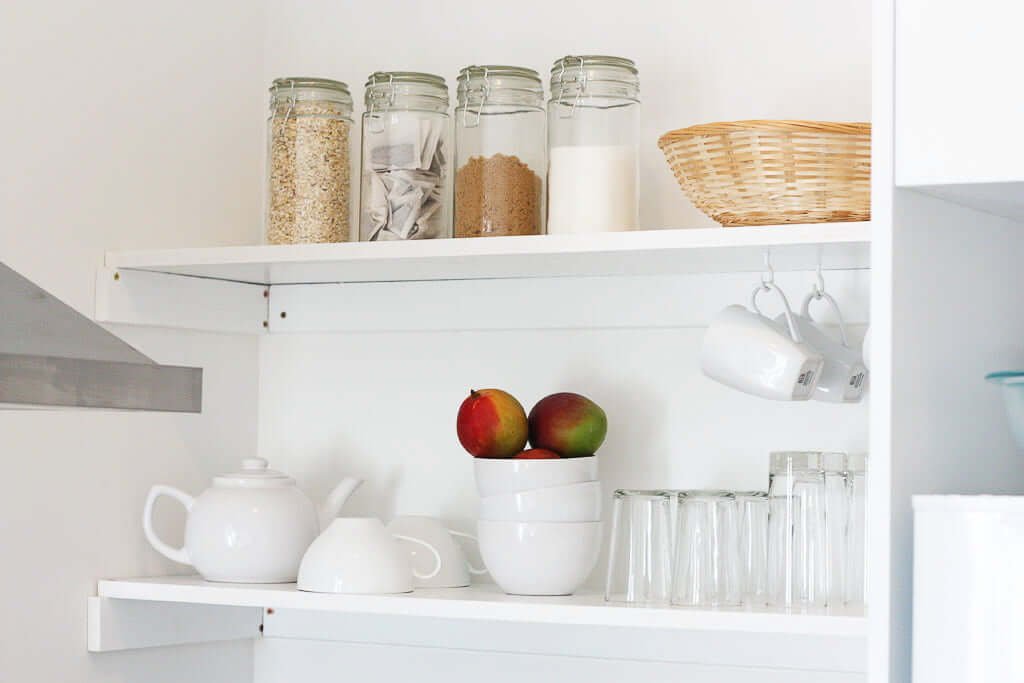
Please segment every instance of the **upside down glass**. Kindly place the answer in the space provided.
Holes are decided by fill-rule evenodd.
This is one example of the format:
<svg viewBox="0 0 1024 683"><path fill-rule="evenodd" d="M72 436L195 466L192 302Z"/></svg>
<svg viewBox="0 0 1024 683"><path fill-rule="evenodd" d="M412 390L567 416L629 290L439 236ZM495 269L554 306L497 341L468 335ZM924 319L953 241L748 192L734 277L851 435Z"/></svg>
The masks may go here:
<svg viewBox="0 0 1024 683"><path fill-rule="evenodd" d="M613 525L604 600L650 605L668 604L671 578L672 540L671 512L673 497L669 492L659 491L620 490L613 494Z"/></svg>
<svg viewBox="0 0 1024 683"><path fill-rule="evenodd" d="M815 452L777 452L770 455L769 498L768 583L769 605L790 608L823 607L827 605L828 584L827 579L825 497L825 479L822 467L822 454Z"/></svg>
<svg viewBox="0 0 1024 683"><path fill-rule="evenodd" d="M739 527L739 545L738 556L742 599L744 603L752 605L764 605L767 601L767 547L769 514L768 493L761 491L735 493Z"/></svg>
<svg viewBox="0 0 1024 683"><path fill-rule="evenodd" d="M737 605L741 602L738 558L737 509L734 494L724 491L683 491L678 494L676 549L672 588L672 605L710 607Z"/></svg>
<svg viewBox="0 0 1024 683"><path fill-rule="evenodd" d="M847 456L843 453L831 452L821 454L825 493L825 546L827 601L829 605L838 605L844 603L844 591L846 584L849 511L849 490L847 484Z"/></svg>
<svg viewBox="0 0 1024 683"><path fill-rule="evenodd" d="M844 602L849 605L865 605L866 516L866 481L867 458L862 454L849 454L847 458L847 465L846 469L849 511L848 518Z"/></svg>

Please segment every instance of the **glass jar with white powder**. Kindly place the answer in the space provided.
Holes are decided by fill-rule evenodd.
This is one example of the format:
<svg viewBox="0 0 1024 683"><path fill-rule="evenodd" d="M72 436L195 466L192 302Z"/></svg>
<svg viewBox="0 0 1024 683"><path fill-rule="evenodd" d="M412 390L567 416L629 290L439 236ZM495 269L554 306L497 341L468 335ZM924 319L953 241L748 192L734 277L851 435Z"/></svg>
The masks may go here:
<svg viewBox="0 0 1024 683"><path fill-rule="evenodd" d="M549 234L608 232L635 229L638 221L637 154L637 130L639 103L639 81L636 66L631 60L617 57L585 55L564 57L554 63L551 73L551 97L548 107L548 145L549 149L547 230Z"/></svg>

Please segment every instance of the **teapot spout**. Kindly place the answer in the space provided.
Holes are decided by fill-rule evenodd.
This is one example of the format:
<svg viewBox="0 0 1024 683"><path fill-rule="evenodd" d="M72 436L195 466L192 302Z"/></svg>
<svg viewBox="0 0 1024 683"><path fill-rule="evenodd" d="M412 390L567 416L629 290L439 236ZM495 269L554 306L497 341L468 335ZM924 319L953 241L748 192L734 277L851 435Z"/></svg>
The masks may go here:
<svg viewBox="0 0 1024 683"><path fill-rule="evenodd" d="M354 491L363 483L363 480L351 477L347 477L340 481L331 492L320 508L319 513L320 527L322 531L330 525L331 521L339 515L341 508Z"/></svg>

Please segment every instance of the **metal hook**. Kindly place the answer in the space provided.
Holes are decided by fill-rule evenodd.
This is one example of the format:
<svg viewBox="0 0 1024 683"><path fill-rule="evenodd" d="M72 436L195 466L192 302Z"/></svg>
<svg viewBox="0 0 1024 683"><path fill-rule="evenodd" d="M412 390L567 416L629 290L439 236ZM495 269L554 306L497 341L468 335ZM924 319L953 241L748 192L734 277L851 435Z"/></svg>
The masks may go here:
<svg viewBox="0 0 1024 683"><path fill-rule="evenodd" d="M771 263L771 259L770 250L765 250L764 257L765 270L761 275L762 288L766 290L770 289L775 282L774 278L775 272Z"/></svg>
<svg viewBox="0 0 1024 683"><path fill-rule="evenodd" d="M816 271L816 280L814 288L814 297L819 300L826 296L825 284L821 262L819 258Z"/></svg>

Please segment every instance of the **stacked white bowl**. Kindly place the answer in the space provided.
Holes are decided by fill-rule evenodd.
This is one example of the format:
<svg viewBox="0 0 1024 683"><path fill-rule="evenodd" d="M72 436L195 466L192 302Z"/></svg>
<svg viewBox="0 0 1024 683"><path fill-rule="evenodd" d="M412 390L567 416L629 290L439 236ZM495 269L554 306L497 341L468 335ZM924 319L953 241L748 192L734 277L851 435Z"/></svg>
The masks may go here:
<svg viewBox="0 0 1024 683"><path fill-rule="evenodd" d="M515 595L569 595L580 587L592 571L597 561L601 544L601 509L602 499L596 456L579 458L539 459L474 459L477 489L481 498L478 530L481 555L493 579L507 593Z"/></svg>

